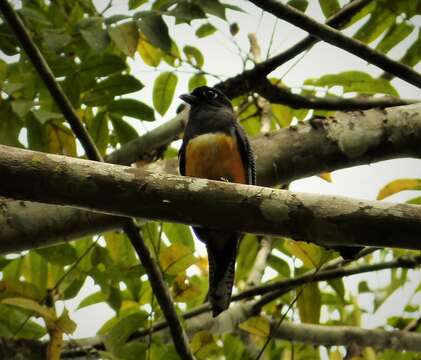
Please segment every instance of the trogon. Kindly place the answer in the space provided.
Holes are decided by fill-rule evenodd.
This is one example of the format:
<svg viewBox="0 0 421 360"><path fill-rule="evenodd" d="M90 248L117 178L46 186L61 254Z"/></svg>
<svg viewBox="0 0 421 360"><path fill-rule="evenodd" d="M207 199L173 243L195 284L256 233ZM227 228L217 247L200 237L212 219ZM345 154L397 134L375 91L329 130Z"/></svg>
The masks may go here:
<svg viewBox="0 0 421 360"><path fill-rule="evenodd" d="M230 100L219 89L201 86L189 94L180 95L180 98L190 105L188 119L184 134L182 145L179 152L179 169L181 175L246 184L255 184L255 168L253 152L244 130L238 123ZM214 317L229 307L234 279L235 263L238 245L241 235L235 232L229 232L201 227L193 227L193 230L199 239L205 243L207 248L209 265L209 299Z"/></svg>

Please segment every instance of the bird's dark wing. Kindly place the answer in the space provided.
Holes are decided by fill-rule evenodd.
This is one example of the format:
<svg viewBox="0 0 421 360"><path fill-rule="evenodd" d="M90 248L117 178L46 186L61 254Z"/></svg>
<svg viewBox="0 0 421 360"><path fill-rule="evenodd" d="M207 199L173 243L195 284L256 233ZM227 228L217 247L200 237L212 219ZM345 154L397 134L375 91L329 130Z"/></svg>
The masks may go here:
<svg viewBox="0 0 421 360"><path fill-rule="evenodd" d="M247 170L247 183L252 185L256 185L256 175L254 155L250 143L246 134L244 130L239 123L235 121L234 125L235 133L240 149L241 154L244 165Z"/></svg>
<svg viewBox="0 0 421 360"><path fill-rule="evenodd" d="M178 153L179 165L179 171L180 175L185 176L185 152L187 144L186 145L187 140L183 139L183 142L181 147Z"/></svg>

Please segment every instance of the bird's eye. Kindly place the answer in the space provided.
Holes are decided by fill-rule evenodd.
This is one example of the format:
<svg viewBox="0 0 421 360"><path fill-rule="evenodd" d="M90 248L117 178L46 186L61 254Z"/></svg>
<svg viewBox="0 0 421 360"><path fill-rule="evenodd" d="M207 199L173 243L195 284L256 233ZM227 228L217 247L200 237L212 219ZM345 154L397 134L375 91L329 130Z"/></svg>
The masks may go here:
<svg viewBox="0 0 421 360"><path fill-rule="evenodd" d="M218 93L213 90L207 90L206 92L206 96L211 99L216 99L218 97Z"/></svg>

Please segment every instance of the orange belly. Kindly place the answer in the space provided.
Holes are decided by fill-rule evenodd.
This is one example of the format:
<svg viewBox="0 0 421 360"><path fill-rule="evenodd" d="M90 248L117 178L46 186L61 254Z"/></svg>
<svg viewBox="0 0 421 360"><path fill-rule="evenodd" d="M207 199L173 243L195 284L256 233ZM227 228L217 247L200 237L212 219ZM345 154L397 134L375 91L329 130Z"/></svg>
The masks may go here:
<svg viewBox="0 0 421 360"><path fill-rule="evenodd" d="M215 133L213 134L204 134L191 139L188 143L186 150L185 161L186 165L184 173L188 176L240 183L246 183L246 173L236 139L223 133Z"/></svg>

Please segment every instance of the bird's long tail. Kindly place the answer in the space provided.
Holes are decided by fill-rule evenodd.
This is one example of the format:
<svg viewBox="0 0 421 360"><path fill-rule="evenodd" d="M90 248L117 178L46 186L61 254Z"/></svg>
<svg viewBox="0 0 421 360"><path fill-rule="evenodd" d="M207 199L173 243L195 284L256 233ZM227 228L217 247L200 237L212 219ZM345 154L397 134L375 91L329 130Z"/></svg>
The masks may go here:
<svg viewBox="0 0 421 360"><path fill-rule="evenodd" d="M206 244L208 254L209 268L209 298L212 308L213 317L215 317L220 313L229 307L234 280L235 272L235 263L237 252L237 248L239 240L239 235L235 233L226 233L219 231L204 229L195 229L196 233Z"/></svg>

